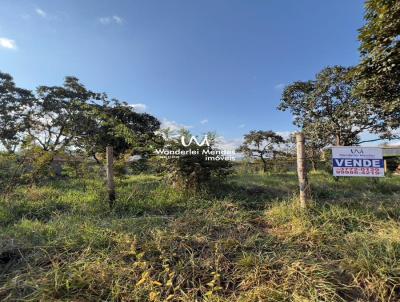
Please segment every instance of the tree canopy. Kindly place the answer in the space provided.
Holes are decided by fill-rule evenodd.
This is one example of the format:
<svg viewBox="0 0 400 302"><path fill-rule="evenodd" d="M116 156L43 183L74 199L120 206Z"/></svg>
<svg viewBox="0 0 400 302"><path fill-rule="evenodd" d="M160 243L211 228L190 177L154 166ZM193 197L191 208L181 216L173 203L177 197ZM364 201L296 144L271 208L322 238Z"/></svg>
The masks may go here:
<svg viewBox="0 0 400 302"><path fill-rule="evenodd" d="M21 133L25 132L28 126L28 118L32 104L33 98L31 91L17 87L14 82L12 76L6 73L0 72L0 142L8 152L14 152L16 148L23 140Z"/></svg>
<svg viewBox="0 0 400 302"><path fill-rule="evenodd" d="M74 144L77 138L84 135L90 128L85 118L88 107L95 104L96 94L86 89L84 85L80 83L78 79L74 77L66 77L63 86L40 86L37 88L29 120L28 134L30 139L37 143L46 151L55 151Z"/></svg>
<svg viewBox="0 0 400 302"><path fill-rule="evenodd" d="M289 110L294 116L294 124L302 129L308 137L311 137L320 144L327 145L331 144L338 145L350 145L359 142L359 135L364 131L373 129L378 130L379 120L371 111L370 107L361 102L358 98L354 96L353 91L356 81L352 74L353 68L338 66L332 67L327 67L317 74L315 79L304 82L298 81L285 87L282 96L281 102L278 109L284 111Z"/></svg>
<svg viewBox="0 0 400 302"><path fill-rule="evenodd" d="M88 107L85 113L85 119L87 122L86 133L78 139L78 145L82 147L88 154L93 155L98 152L102 152L108 144L113 146L115 155L124 153L133 148L135 154L145 155L163 143L161 136L156 134L160 127L160 122L153 116L149 114L135 112L133 107L125 102L121 102L115 99L109 100L106 95L102 95L102 104L95 104Z"/></svg>
<svg viewBox="0 0 400 302"><path fill-rule="evenodd" d="M37 145L45 151L56 151L68 148L85 150L88 155L94 156L96 152L104 152L106 146L113 146L117 156L134 148L136 153L142 153L148 152L157 144L161 144L163 139L155 133L160 127L160 122L152 115L145 113L138 113L128 103L109 98L105 93L97 93L87 89L76 77L66 77L62 86L39 86L34 93L28 90L16 87L11 76L5 73L0 73L0 143L9 151L15 150L17 146L23 143Z"/></svg>
<svg viewBox="0 0 400 302"><path fill-rule="evenodd" d="M366 9L364 17L367 23L360 29L359 39L361 43L360 49L361 53L361 63L357 66L356 74L358 78L358 82L356 92L357 96L363 99L365 103L374 107L374 111L387 126L390 131L400 126L400 17L400 1L396 0L367 0L365 6ZM390 137L390 132L386 135Z"/></svg>
<svg viewBox="0 0 400 302"><path fill-rule="evenodd" d="M236 151L241 152L248 157L260 158L263 163L263 168L265 173L267 170L267 164L266 159L270 153L274 154L279 146L279 145L284 143L285 141L282 136L272 131L261 131L263 130L255 131L254 130L244 135L244 141L242 145Z"/></svg>

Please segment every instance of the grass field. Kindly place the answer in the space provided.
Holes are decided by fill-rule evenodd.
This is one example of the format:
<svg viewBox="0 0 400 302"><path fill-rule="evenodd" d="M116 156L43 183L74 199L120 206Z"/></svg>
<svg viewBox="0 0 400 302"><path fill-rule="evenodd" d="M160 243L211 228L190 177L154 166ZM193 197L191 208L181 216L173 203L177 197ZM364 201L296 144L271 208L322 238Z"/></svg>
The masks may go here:
<svg viewBox="0 0 400 302"><path fill-rule="evenodd" d="M232 176L226 183L215 183L207 192L187 193L169 188L158 176L136 176L117 181L117 205L111 213L107 207L105 185L101 180L85 179L64 179L36 187L20 187L0 201L0 301L253 301L400 301L400 177L387 178L376 181L359 178L335 180L322 172L312 174L313 204L305 211L299 210L296 203L297 183L295 174L253 175Z"/></svg>

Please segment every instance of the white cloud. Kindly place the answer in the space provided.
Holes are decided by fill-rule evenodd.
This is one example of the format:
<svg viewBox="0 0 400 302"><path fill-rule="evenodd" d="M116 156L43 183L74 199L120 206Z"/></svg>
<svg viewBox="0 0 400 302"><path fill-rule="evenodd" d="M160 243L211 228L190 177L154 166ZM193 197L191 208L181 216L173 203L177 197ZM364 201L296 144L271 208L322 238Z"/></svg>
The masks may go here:
<svg viewBox="0 0 400 302"><path fill-rule="evenodd" d="M164 118L161 122L161 129L165 129L169 128L172 132L178 131L182 129L188 129L192 128L192 126L180 124L174 121L171 121Z"/></svg>
<svg viewBox="0 0 400 302"><path fill-rule="evenodd" d="M116 22L114 23L121 24L123 23L123 19L120 17L116 15L115 15L111 18Z"/></svg>
<svg viewBox="0 0 400 302"><path fill-rule="evenodd" d="M99 20L100 23L104 25L109 24L111 21L112 20L108 17L100 17Z"/></svg>
<svg viewBox="0 0 400 302"><path fill-rule="evenodd" d="M242 124L238 125L238 128L244 128L245 126L245 124Z"/></svg>
<svg viewBox="0 0 400 302"><path fill-rule="evenodd" d="M228 150L236 150L243 142L243 138L238 138L228 139L222 136L217 137L217 141L216 146L221 149Z"/></svg>
<svg viewBox="0 0 400 302"><path fill-rule="evenodd" d="M220 137L217 137L216 147L221 150L234 151L234 154L230 155L227 156L232 156L237 160L243 158L243 154L236 152L236 151L243 142L243 138L238 138L228 139L222 136L218 136Z"/></svg>
<svg viewBox="0 0 400 302"><path fill-rule="evenodd" d="M284 83L280 83L274 86L274 88L278 90L280 90L284 88L285 86L285 84Z"/></svg>
<svg viewBox="0 0 400 302"><path fill-rule="evenodd" d="M16 43L14 40L6 38L0 38L0 47L10 49L15 49L17 48Z"/></svg>
<svg viewBox="0 0 400 302"><path fill-rule="evenodd" d="M129 106L133 107L136 112L142 113L146 111L147 107L146 105L141 103L136 103L138 104L132 104Z"/></svg>
<svg viewBox="0 0 400 302"><path fill-rule="evenodd" d="M123 18L117 15L115 15L111 16L101 17L98 19L100 23L104 25L115 24L122 24L124 22Z"/></svg>
<svg viewBox="0 0 400 302"><path fill-rule="evenodd" d="M208 123L208 119L204 119L200 121L201 124L205 124Z"/></svg>
<svg viewBox="0 0 400 302"><path fill-rule="evenodd" d="M43 10L39 8L36 8L35 10L36 14L43 18L46 18L47 17L47 13Z"/></svg>

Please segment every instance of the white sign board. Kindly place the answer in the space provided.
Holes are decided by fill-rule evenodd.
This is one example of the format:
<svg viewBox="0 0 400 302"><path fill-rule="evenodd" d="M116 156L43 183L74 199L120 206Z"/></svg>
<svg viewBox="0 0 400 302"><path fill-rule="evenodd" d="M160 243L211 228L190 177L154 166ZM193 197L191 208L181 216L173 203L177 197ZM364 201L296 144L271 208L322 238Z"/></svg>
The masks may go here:
<svg viewBox="0 0 400 302"><path fill-rule="evenodd" d="M350 146L348 147L332 147L332 155L333 175L338 176L357 177L361 176L368 177L384 177L384 165L382 149L377 147L362 147Z"/></svg>

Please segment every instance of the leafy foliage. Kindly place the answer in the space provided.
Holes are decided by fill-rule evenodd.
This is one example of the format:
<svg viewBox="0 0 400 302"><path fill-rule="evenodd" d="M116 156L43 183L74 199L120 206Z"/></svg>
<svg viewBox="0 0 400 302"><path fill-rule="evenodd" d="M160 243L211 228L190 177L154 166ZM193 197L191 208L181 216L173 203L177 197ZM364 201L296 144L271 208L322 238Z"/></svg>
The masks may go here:
<svg viewBox="0 0 400 302"><path fill-rule="evenodd" d="M357 96L363 99L365 104L372 105L376 114L378 115L390 130L395 129L400 126L400 17L400 2L396 0L367 0L365 15L366 24L360 29L359 39L361 43L360 49L362 61L357 68L356 73L359 82L358 83L356 92ZM389 131L385 136L390 137L393 136Z"/></svg>
<svg viewBox="0 0 400 302"><path fill-rule="evenodd" d="M126 164L125 159L132 153L141 156L142 166L146 162L149 154L153 152L154 148L163 144L163 138L155 132L160 128L160 122L151 114L135 112L134 108L125 102L121 102L115 99L110 100L105 93L96 93L88 89L75 77L66 77L62 86L39 86L34 93L30 91L16 87L11 76L0 72L0 141L2 149L6 149L8 154L15 152L17 163L13 165L7 165L7 170L10 175L8 179L3 177L0 181L4 186L3 192L8 192L18 184L38 184L51 178L62 176L63 165L67 170L73 168L75 175L85 175L80 164L86 163L86 158L92 155L100 164L99 158L104 158L105 146L112 146L116 157L116 175L124 174ZM63 155L62 159L57 157Z"/></svg>
<svg viewBox="0 0 400 302"><path fill-rule="evenodd" d="M17 87L14 82L12 77L9 74L0 72L0 142L7 151L14 152L21 143L23 139L22 133L24 133L28 127L27 123L31 104L32 106L33 97L32 93L28 90Z"/></svg>
<svg viewBox="0 0 400 302"><path fill-rule="evenodd" d="M379 121L372 113L370 108L353 95L353 91L356 81L352 74L352 68L347 68L339 66L325 68L317 74L316 79L305 82L296 82L285 87L280 104L278 109L284 111L289 110L294 116L294 125L302 128L306 135L314 140L317 144L326 146L330 144L341 145L350 145L358 142L360 133L369 129L382 130L382 127L378 127Z"/></svg>
<svg viewBox="0 0 400 302"><path fill-rule="evenodd" d="M15 151L17 147L31 148L37 145L45 151L54 152L67 149L84 150L88 155L93 156L97 153L103 153L106 146L114 146L114 153L118 156L128 151L143 155L149 154L157 146L162 145L163 139L154 133L160 128L160 122L151 114L135 112L134 108L125 102L121 102L115 99L110 100L105 93L95 93L88 89L75 77L66 77L63 86L39 86L34 94L28 90L16 87L11 76L0 72L0 140L3 146L10 152Z"/></svg>
<svg viewBox="0 0 400 302"><path fill-rule="evenodd" d="M37 88L37 92L32 111L29 117L29 125L28 129L29 137L46 151L54 151L59 150L71 145L80 136L85 136L90 129L86 118L85 111L89 105L94 103L96 96L94 93L88 90L74 77L66 77L63 87L55 86L41 86Z"/></svg>
<svg viewBox="0 0 400 302"><path fill-rule="evenodd" d="M267 170L267 161L266 161L268 154L272 153L273 157L276 153L278 147L286 141L283 138L283 137L272 131L261 131L263 130L255 131L253 130L244 136L244 141L242 145L236 151L241 152L248 157L254 157L262 159L264 172L268 171Z"/></svg>
<svg viewBox="0 0 400 302"><path fill-rule="evenodd" d="M134 111L133 107L124 102L120 102L116 99L108 100L107 95L102 95L102 104L93 104L86 109L85 117L89 124L85 127L86 135L80 136L78 140L78 145L82 147L88 154L93 155L104 152L106 146L113 146L114 154L120 155L128 151L137 154L146 155L152 152L156 146L162 145L163 139L155 133L160 127L160 122L152 115L145 113L138 113Z"/></svg>

